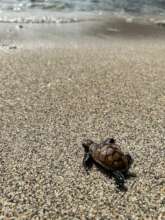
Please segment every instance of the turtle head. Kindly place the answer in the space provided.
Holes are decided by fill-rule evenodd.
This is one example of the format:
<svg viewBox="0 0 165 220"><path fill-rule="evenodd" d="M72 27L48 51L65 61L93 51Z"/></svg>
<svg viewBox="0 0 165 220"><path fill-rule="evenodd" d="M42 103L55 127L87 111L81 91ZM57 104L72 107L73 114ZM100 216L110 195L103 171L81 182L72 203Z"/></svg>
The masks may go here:
<svg viewBox="0 0 165 220"><path fill-rule="evenodd" d="M89 139L86 139L82 141L82 145L86 153L87 152L88 152L90 147L94 142L93 141Z"/></svg>
<svg viewBox="0 0 165 220"><path fill-rule="evenodd" d="M127 159L128 165L129 169L133 163L133 161L134 161L132 157L129 153L125 155Z"/></svg>
<svg viewBox="0 0 165 220"><path fill-rule="evenodd" d="M114 144L115 143L115 139L113 138L108 138L104 141L104 144L110 145L108 144Z"/></svg>

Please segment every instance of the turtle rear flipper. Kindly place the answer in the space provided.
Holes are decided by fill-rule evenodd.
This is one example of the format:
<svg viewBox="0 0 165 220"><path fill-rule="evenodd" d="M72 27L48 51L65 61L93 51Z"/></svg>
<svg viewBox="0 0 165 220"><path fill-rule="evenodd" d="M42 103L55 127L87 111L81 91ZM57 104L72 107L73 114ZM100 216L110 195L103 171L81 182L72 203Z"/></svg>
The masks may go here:
<svg viewBox="0 0 165 220"><path fill-rule="evenodd" d="M112 172L112 176L114 177L115 181L116 184L119 189L123 190L127 190L124 184L125 182L125 178L123 174L121 173L123 172L121 172L117 170Z"/></svg>
<svg viewBox="0 0 165 220"><path fill-rule="evenodd" d="M125 178L126 179L133 178L137 177L137 174L133 172L131 172L127 170L127 171L123 173Z"/></svg>

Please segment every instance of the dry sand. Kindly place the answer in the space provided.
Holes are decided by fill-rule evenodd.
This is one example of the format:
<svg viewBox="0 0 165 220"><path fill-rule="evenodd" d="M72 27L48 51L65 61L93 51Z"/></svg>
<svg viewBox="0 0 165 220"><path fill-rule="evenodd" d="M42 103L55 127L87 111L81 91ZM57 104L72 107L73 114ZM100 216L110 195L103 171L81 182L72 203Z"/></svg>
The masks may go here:
<svg viewBox="0 0 165 220"><path fill-rule="evenodd" d="M126 37L94 39L90 37L81 42L73 40L71 44L54 44L48 46L31 48L26 48L25 42L23 48L10 50L5 48L0 50L0 178L0 219L24 219L87 220L107 220L126 219L130 220L143 219L164 219L165 213L165 144L165 44L162 38L145 37L140 39L136 38L130 39ZM89 176L86 175L82 166L83 151L81 144L82 138L91 138L96 141L101 141L107 137L114 137L121 146L123 150L131 152L135 160L132 169L138 176L127 181L128 191L124 193L116 190L113 179L109 179L94 167Z"/></svg>

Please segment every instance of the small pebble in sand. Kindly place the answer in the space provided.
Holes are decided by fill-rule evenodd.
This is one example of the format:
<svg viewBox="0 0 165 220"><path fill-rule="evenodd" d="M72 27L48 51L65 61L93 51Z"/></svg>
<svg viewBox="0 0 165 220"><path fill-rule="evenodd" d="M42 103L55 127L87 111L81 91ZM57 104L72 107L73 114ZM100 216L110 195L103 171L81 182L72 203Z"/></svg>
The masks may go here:
<svg viewBox="0 0 165 220"><path fill-rule="evenodd" d="M19 29L22 29L23 27L22 23L21 25L20 23L18 26Z"/></svg>
<svg viewBox="0 0 165 220"><path fill-rule="evenodd" d="M17 25L16 24L16 29L19 30L24 28L25 27L21 24Z"/></svg>
<svg viewBox="0 0 165 220"><path fill-rule="evenodd" d="M13 45L9 46L9 49L17 49L17 46L16 45Z"/></svg>

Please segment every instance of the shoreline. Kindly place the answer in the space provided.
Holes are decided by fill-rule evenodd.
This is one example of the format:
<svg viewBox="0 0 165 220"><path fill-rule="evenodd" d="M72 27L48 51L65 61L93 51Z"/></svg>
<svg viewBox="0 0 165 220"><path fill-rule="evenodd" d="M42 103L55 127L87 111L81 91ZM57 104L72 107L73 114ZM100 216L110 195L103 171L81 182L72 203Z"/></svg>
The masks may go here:
<svg viewBox="0 0 165 220"><path fill-rule="evenodd" d="M7 48L11 49L24 48L48 47L54 46L57 47L68 46L69 47L73 46L77 47L77 46L82 44L87 45L92 45L92 39L99 42L103 45L109 46L109 41L118 42L115 40L124 40L135 41L139 40L139 42L151 39L156 42L158 38L163 44L165 36L165 27L159 23L156 24L147 20L146 21L134 20L127 20L126 18L114 17L106 18L101 19L97 18L96 21L94 18L90 20L80 22L51 24L41 23L43 24L27 23L0 23L0 49L4 49ZM97 46L94 42L93 47Z"/></svg>

